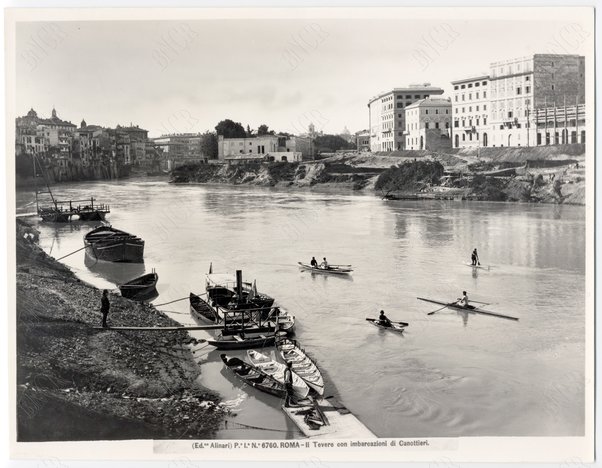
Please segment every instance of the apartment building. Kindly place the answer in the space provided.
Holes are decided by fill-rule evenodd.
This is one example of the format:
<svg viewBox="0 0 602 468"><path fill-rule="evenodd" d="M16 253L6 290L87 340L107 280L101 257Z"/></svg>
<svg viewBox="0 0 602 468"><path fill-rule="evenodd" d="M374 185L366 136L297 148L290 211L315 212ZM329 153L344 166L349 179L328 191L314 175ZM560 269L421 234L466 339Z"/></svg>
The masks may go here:
<svg viewBox="0 0 602 468"><path fill-rule="evenodd" d="M429 150L436 151L444 149L448 149L452 147L451 134L452 110L452 104L449 99L435 98L427 98L418 101L408 106L405 110L406 115L405 118L406 125L405 138L405 149L414 150Z"/></svg>
<svg viewBox="0 0 602 468"><path fill-rule="evenodd" d="M370 147L371 151L391 151L405 149L406 114L405 109L410 105L422 99L444 94L442 88L434 87L429 83L411 85L405 88L397 88L380 94L370 99L368 103L369 117Z"/></svg>
<svg viewBox="0 0 602 468"><path fill-rule="evenodd" d="M489 89L489 75L482 75L452 82L453 88L452 106L453 108L453 124L452 131L454 148L481 147L489 145L489 136L488 127L490 102Z"/></svg>

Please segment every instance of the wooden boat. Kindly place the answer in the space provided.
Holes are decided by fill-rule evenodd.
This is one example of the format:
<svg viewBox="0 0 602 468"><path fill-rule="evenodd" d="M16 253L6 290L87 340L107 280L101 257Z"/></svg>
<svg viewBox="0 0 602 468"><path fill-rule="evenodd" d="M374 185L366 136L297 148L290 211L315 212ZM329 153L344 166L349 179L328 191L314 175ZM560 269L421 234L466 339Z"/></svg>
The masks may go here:
<svg viewBox="0 0 602 468"><path fill-rule="evenodd" d="M241 282L240 295L237 290L238 281L235 275L229 274L220 274L208 273L206 276L206 289L208 301L211 305L232 309L265 308L265 314L267 314L274 303L274 299L266 294L258 292L255 283Z"/></svg>
<svg viewBox="0 0 602 468"><path fill-rule="evenodd" d="M468 308L461 306L454 302L452 303L448 303L441 301L418 297L419 300L435 304L445 307L469 313L474 313L496 317L511 320L518 321L520 318L505 315L485 310L478 307L471 306Z"/></svg>
<svg viewBox="0 0 602 468"><path fill-rule="evenodd" d="M285 362L292 362L292 369L305 383L319 395L323 395L324 391L324 382L320 371L316 364L295 341L286 338L277 340L276 345L281 356Z"/></svg>
<svg viewBox="0 0 602 468"><path fill-rule="evenodd" d="M284 412L306 437L313 438L354 439L376 439L375 435L352 414L342 403L331 398L325 399L321 398L315 399L310 397L281 407Z"/></svg>
<svg viewBox="0 0 602 468"><path fill-rule="evenodd" d="M84 236L84 244L89 255L99 260L115 262L143 263L144 240L136 236L109 226L101 226L94 229Z"/></svg>
<svg viewBox="0 0 602 468"><path fill-rule="evenodd" d="M44 222L48 222L65 223L70 221L72 216L73 216L73 212L64 210L57 206L58 207L52 208L39 208L38 213Z"/></svg>
<svg viewBox="0 0 602 468"><path fill-rule="evenodd" d="M393 332L397 332L402 333L406 327L408 325L404 323L406 322L391 322L391 325L389 326L382 325L379 320L379 319L370 318L366 318L367 321L372 324L379 328L391 331Z"/></svg>
<svg viewBox="0 0 602 468"><path fill-rule="evenodd" d="M191 292L189 296L191 314L205 321L215 324L219 323L222 320L216 312L214 308L210 307L202 298L195 294Z"/></svg>
<svg viewBox="0 0 602 468"><path fill-rule="evenodd" d="M153 294L156 290L156 285L158 281L158 275L153 269L153 272L136 278L118 286L122 296L128 298L144 297Z"/></svg>
<svg viewBox="0 0 602 468"><path fill-rule="evenodd" d="M253 350L248 350L247 353L252 364L262 371L270 375L280 382L284 383L284 372L287 366L278 362L266 355ZM296 397L305 398L309 392L309 387L300 376L293 371L292 373L293 379L293 388Z"/></svg>
<svg viewBox="0 0 602 468"><path fill-rule="evenodd" d="M78 206L76 210L80 220L83 221L104 221L106 214L110 213L110 206L103 204L94 206L94 199L92 196L89 204L83 206Z"/></svg>
<svg viewBox="0 0 602 468"><path fill-rule="evenodd" d="M273 346L275 341L275 335L271 334L261 335L257 337L248 337L242 333L229 335L220 335L214 340L207 340L207 344L215 347L221 350L235 350L266 347Z"/></svg>
<svg viewBox="0 0 602 468"><path fill-rule="evenodd" d="M347 275L354 271L349 266L329 266L327 269L318 267L314 267L310 265L302 263L303 262L298 262L300 269L314 272L315 273L327 274L342 275Z"/></svg>
<svg viewBox="0 0 602 468"><path fill-rule="evenodd" d="M286 397L286 390L284 384L279 382L271 376L266 374L260 370L236 357L229 357L225 354L221 354L220 356L226 367L237 377L247 384L259 390L276 396L282 398Z"/></svg>

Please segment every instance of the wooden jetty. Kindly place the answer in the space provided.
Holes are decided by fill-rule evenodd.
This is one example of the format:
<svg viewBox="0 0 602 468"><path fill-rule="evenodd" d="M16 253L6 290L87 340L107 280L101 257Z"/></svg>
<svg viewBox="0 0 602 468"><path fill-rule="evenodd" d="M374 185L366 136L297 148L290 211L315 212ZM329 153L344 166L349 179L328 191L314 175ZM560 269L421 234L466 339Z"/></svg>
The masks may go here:
<svg viewBox="0 0 602 468"><path fill-rule="evenodd" d="M312 404L303 405L283 406L282 408L285 413L294 423L303 434L306 437L314 439L373 439L377 438L375 434L353 415L343 404L336 400L329 398L320 398L322 399L312 400ZM324 424L308 424L308 415L315 411L317 418Z"/></svg>
<svg viewBox="0 0 602 468"><path fill-rule="evenodd" d="M161 327L139 326L112 326L108 327L96 326L92 328L98 330L107 330L130 331L174 331L187 330L189 331L200 330L223 329L223 325L200 325L196 326L171 326Z"/></svg>

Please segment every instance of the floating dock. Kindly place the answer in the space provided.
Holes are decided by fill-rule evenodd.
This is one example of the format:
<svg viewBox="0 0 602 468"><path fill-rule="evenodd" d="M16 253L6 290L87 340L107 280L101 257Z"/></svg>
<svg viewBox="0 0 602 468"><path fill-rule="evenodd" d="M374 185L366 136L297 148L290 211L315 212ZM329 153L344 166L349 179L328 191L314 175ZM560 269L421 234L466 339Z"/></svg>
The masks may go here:
<svg viewBox="0 0 602 468"><path fill-rule="evenodd" d="M340 402L331 398L315 400L315 403L326 424L323 425L316 429L312 429L306 422L306 417L307 411L312 409L312 405L304 406L281 407L283 410L306 437L314 439L324 439L328 438L337 439L373 439L378 438Z"/></svg>
<svg viewBox="0 0 602 468"><path fill-rule="evenodd" d="M223 329L223 325L205 325L201 326L175 326L155 327L133 326L114 326L106 327L98 326L92 328L98 330L107 330L130 331L170 331L191 330L189 331L199 330Z"/></svg>

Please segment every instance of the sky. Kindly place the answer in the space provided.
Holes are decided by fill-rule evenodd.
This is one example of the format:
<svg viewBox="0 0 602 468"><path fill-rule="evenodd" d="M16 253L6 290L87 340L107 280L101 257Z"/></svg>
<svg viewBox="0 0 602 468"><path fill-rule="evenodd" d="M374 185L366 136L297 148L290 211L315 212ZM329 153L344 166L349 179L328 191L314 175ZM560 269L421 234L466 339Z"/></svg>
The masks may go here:
<svg viewBox="0 0 602 468"><path fill-rule="evenodd" d="M304 133L310 122L325 133L341 133L346 126L352 132L368 128L368 100L380 92L417 83L428 83L444 88L446 97L451 95L451 81L487 73L491 62L540 53L583 53L594 39L587 23L561 18L545 20L546 15L525 15L517 10L515 19L441 19L400 18L396 19L283 19L223 20L18 22L16 28L15 64L16 78L16 115L23 115L33 107L41 117L49 117L54 105L59 116L78 125L83 118L89 124L109 126L134 124L149 130L149 136L212 130L219 121L228 118L255 129L262 123L277 131Z"/></svg>

